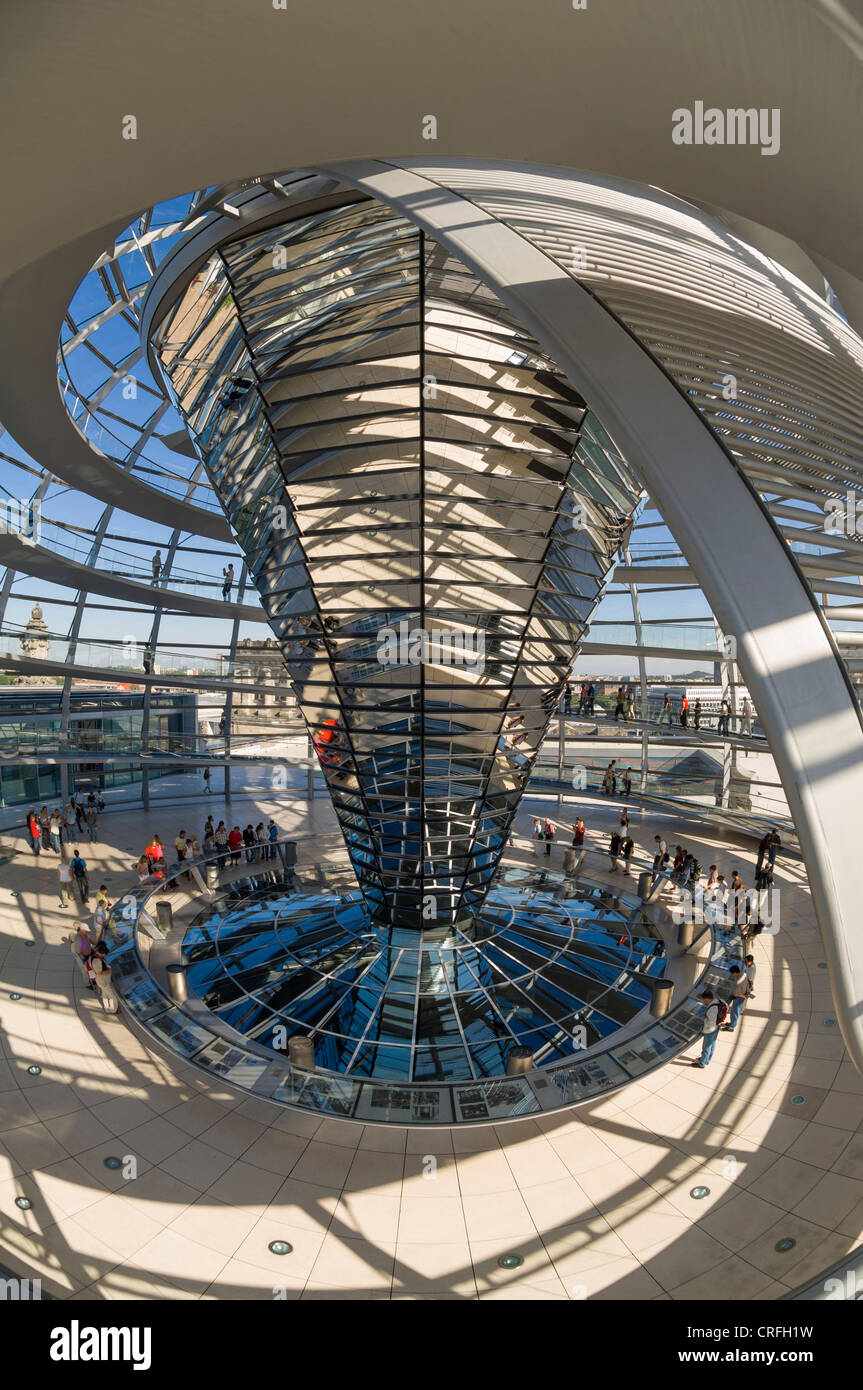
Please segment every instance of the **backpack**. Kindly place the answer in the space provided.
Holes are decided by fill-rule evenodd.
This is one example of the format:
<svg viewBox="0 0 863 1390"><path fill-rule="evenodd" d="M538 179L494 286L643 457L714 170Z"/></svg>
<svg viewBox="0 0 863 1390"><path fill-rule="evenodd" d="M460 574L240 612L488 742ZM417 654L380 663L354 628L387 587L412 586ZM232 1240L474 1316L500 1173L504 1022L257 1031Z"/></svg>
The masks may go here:
<svg viewBox="0 0 863 1390"><path fill-rule="evenodd" d="M728 1015L728 1006L726 1002L722 1001L716 1001L718 1006L717 1013L717 1026L720 1027L725 1023Z"/></svg>

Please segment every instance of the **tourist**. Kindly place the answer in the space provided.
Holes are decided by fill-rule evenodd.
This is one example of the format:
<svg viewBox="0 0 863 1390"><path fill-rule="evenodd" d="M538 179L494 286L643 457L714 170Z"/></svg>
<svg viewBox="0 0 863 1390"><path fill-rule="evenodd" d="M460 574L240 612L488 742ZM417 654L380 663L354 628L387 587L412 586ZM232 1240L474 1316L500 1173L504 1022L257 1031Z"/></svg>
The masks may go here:
<svg viewBox="0 0 863 1390"><path fill-rule="evenodd" d="M176 854L177 862L180 863L184 860L186 848L186 834L184 830L180 830L175 840L174 846Z"/></svg>
<svg viewBox="0 0 863 1390"><path fill-rule="evenodd" d="M162 877L166 870L166 865L164 847L158 835L154 834L145 851L146 856L150 864L151 875Z"/></svg>
<svg viewBox="0 0 863 1390"><path fill-rule="evenodd" d="M59 892L60 904L61 908L65 909L69 904L72 893L72 873L70 865L66 861L61 861L58 865Z"/></svg>
<svg viewBox="0 0 863 1390"><path fill-rule="evenodd" d="M781 840L775 827L769 831L768 849L767 854L769 867L771 874L775 866L775 861L778 853L782 847Z"/></svg>
<svg viewBox="0 0 863 1390"><path fill-rule="evenodd" d="M255 858L254 843L255 845L255 834L252 826L249 823L243 832L242 838L245 849L245 859L247 863L253 862Z"/></svg>
<svg viewBox="0 0 863 1390"><path fill-rule="evenodd" d="M756 886L760 875L764 860L770 848L771 834L769 829L761 838L758 844L757 851L757 859L755 869Z"/></svg>
<svg viewBox="0 0 863 1390"><path fill-rule="evenodd" d="M587 714L592 718L594 714L595 696L595 688L592 682L588 684L587 693Z"/></svg>
<svg viewBox="0 0 863 1390"><path fill-rule="evenodd" d="M730 706L728 700L724 698L721 701L717 729L718 735L726 737L729 735L729 728Z"/></svg>
<svg viewBox="0 0 863 1390"><path fill-rule="evenodd" d="M51 847L53 851L59 855L60 853L62 829L63 819L59 810L55 809L50 816L49 825L49 831Z"/></svg>
<svg viewBox="0 0 863 1390"><path fill-rule="evenodd" d="M701 995L702 1000L706 1003L706 1007L702 1025L702 1049L700 1059L693 1062L694 1066L704 1068L710 1063L715 1050L719 1026L719 1006L711 989L705 989Z"/></svg>
<svg viewBox="0 0 863 1390"><path fill-rule="evenodd" d="M51 827L50 816L46 806L43 806L38 817L41 835L41 844L43 848L47 848L50 843L50 831Z"/></svg>
<svg viewBox="0 0 863 1390"><path fill-rule="evenodd" d="M66 804L63 821L63 833L62 838L63 842L68 844L77 841L77 819L75 812L74 802L71 798Z"/></svg>
<svg viewBox="0 0 863 1390"><path fill-rule="evenodd" d="M157 550L152 558L152 562L153 584L158 586L162 567L162 562L161 551Z"/></svg>
<svg viewBox="0 0 863 1390"><path fill-rule="evenodd" d="M752 706L747 696L744 696L741 709L742 719L742 733L746 736L751 736L752 732Z"/></svg>
<svg viewBox="0 0 863 1390"><path fill-rule="evenodd" d="M628 833L629 827L629 818L627 809L624 807L621 812L620 816L619 825L620 832L622 839Z"/></svg>
<svg viewBox="0 0 863 1390"><path fill-rule="evenodd" d="M577 713L580 715L586 711L588 698L588 689L587 684L583 682L580 687L579 698L579 703Z"/></svg>
<svg viewBox="0 0 863 1390"><path fill-rule="evenodd" d="M619 722L621 718L625 717L625 695L623 686L619 686L617 690L615 710L615 722Z"/></svg>
<svg viewBox="0 0 863 1390"><path fill-rule="evenodd" d="M631 767L627 767L623 774L623 796L629 798L631 794L632 784L632 771Z"/></svg>
<svg viewBox="0 0 863 1390"><path fill-rule="evenodd" d="M225 601L229 601L234 578L234 570L233 563L230 563L227 568L223 568L223 574L222 597Z"/></svg>
<svg viewBox="0 0 863 1390"><path fill-rule="evenodd" d="M150 864L146 855L142 855L136 863L136 870L139 881L142 885L150 882Z"/></svg>
<svg viewBox="0 0 863 1390"><path fill-rule="evenodd" d="M629 875L631 871L631 862L634 851L634 840L628 832L622 843L621 849L625 865L624 874Z"/></svg>
<svg viewBox="0 0 863 1390"><path fill-rule="evenodd" d="M236 866L240 862L242 846L244 841L243 833L236 824L231 830L228 837L231 854L231 864Z"/></svg>
<svg viewBox="0 0 863 1390"><path fill-rule="evenodd" d="M585 821L579 816L572 827L572 846L575 848L580 848L584 845L585 833Z"/></svg>
<svg viewBox="0 0 863 1390"><path fill-rule="evenodd" d="M702 704L700 698L696 698L694 707L693 716L694 729L697 731L700 730L700 725L702 714Z"/></svg>
<svg viewBox="0 0 863 1390"><path fill-rule="evenodd" d="M625 697L626 705L626 718L629 722L635 718L635 699L633 686L630 683L626 688L626 693Z"/></svg>
<svg viewBox="0 0 863 1390"><path fill-rule="evenodd" d="M267 832L269 845L268 858L272 860L277 857L277 843L279 836L279 830L275 821L270 819Z"/></svg>
<svg viewBox="0 0 863 1390"><path fill-rule="evenodd" d="M675 856L672 864L671 877L673 882L680 888L683 884L683 871L686 858L686 854L682 846L676 846Z"/></svg>
<svg viewBox="0 0 863 1390"><path fill-rule="evenodd" d="M732 993L730 1005L730 1015L728 1021L723 1026L723 1031L731 1032L735 1030L737 1023L742 1012L749 992L749 981L745 972L737 965L732 965L729 972L732 978Z"/></svg>
<svg viewBox="0 0 863 1390"><path fill-rule="evenodd" d="M622 839L620 834L616 830L611 834L608 852L611 862L611 871L615 871L619 868L618 861L621 851Z"/></svg>
<svg viewBox="0 0 863 1390"><path fill-rule="evenodd" d="M98 819L96 810L94 805L88 805L85 816L88 834L90 842L96 842L98 837Z"/></svg>
<svg viewBox="0 0 863 1390"><path fill-rule="evenodd" d="M616 759L612 759L606 769L603 779L603 789L606 795L613 796L616 792Z"/></svg>
<svg viewBox="0 0 863 1390"><path fill-rule="evenodd" d="M105 810L106 805L104 797L100 789L97 794L96 803L96 809L98 814L101 815Z"/></svg>
<svg viewBox="0 0 863 1390"><path fill-rule="evenodd" d="M749 920L750 906L746 889L737 869L733 869L729 892L733 895L734 911L734 926L744 930ZM744 923L741 928L740 921L741 906L744 913Z"/></svg>
<svg viewBox="0 0 863 1390"><path fill-rule="evenodd" d="M100 889L92 915L92 933L93 939L96 943L100 942L108 922L108 916L107 899L102 897L102 890Z"/></svg>
<svg viewBox="0 0 863 1390"><path fill-rule="evenodd" d="M567 717L572 714L572 683L567 681L564 688L564 713Z"/></svg>
<svg viewBox="0 0 863 1390"><path fill-rule="evenodd" d="M689 701L685 691L681 694L680 711L680 725L684 728L688 727L689 707Z"/></svg>
<svg viewBox="0 0 863 1390"><path fill-rule="evenodd" d="M77 792L73 798L73 808L77 826L78 833L82 835L85 823L84 810L80 800L80 796Z"/></svg>
<svg viewBox="0 0 863 1390"><path fill-rule="evenodd" d="M256 856L256 860L260 862L269 858L268 849L268 836L265 828L263 822L259 822L255 828Z"/></svg>
<svg viewBox="0 0 863 1390"><path fill-rule="evenodd" d="M91 951L91 945L88 926L77 920L73 924L73 929L66 941L69 946L83 976L88 988L93 988L87 964Z"/></svg>
<svg viewBox="0 0 863 1390"><path fill-rule="evenodd" d="M70 862L70 866L73 878L73 882L82 911L89 899L89 881L86 863L77 850Z"/></svg>
<svg viewBox="0 0 863 1390"><path fill-rule="evenodd" d="M657 875L669 858L667 847L667 843L660 835L655 835L654 840L657 846L657 851L654 858L653 867L653 874Z"/></svg>
<svg viewBox="0 0 863 1390"><path fill-rule="evenodd" d="M38 856L41 848L41 828L35 810L31 809L28 813L26 819L26 823L33 853Z"/></svg>
<svg viewBox="0 0 863 1390"><path fill-rule="evenodd" d="M544 823L545 857L550 857L552 845L555 838L555 828L553 822L547 817Z"/></svg>
<svg viewBox="0 0 863 1390"><path fill-rule="evenodd" d="M748 999L755 999L754 986L757 970L753 954L746 954L744 962L744 966L745 972L749 986Z"/></svg>
<svg viewBox="0 0 863 1390"><path fill-rule="evenodd" d="M103 942L99 942L94 946L89 959L89 969L94 978L104 1011L115 1015L119 1009L119 999L112 982L112 974L111 969L107 962L107 948Z"/></svg>
<svg viewBox="0 0 863 1390"><path fill-rule="evenodd" d="M672 708L669 694L666 692L664 696L663 706L658 723L666 723L671 726L672 720Z"/></svg>
<svg viewBox="0 0 863 1390"><path fill-rule="evenodd" d="M211 793L212 789L210 784L211 776L211 770L209 766L204 769L203 773L204 793Z"/></svg>
<svg viewBox="0 0 863 1390"><path fill-rule="evenodd" d="M213 836L218 857L218 865L219 869L224 868L227 861L227 855L229 840L228 832L224 822L220 820Z"/></svg>
<svg viewBox="0 0 863 1390"><path fill-rule="evenodd" d="M153 651L149 644L144 648L143 657L143 670L145 674L150 674L153 670Z"/></svg>

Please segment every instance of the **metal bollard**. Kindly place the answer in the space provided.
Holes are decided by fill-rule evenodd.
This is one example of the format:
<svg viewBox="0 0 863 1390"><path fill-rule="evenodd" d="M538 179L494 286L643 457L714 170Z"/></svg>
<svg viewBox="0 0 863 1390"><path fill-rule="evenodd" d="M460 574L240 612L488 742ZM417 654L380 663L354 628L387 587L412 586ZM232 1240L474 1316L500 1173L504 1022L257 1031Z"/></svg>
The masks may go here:
<svg viewBox="0 0 863 1390"><path fill-rule="evenodd" d="M175 1003L181 1004L188 999L187 966L179 963L172 963L166 967L169 989L171 997Z"/></svg>
<svg viewBox="0 0 863 1390"><path fill-rule="evenodd" d="M288 1044L288 1049L291 1065L303 1071L311 1071L315 1069L315 1063L314 1046L310 1038L297 1034L290 1038Z"/></svg>
<svg viewBox="0 0 863 1390"><path fill-rule="evenodd" d="M685 920L679 924L677 936L678 945L687 950L693 944L695 932L695 923L691 920Z"/></svg>
<svg viewBox="0 0 863 1390"><path fill-rule="evenodd" d="M651 1016L655 1018L662 1018L667 1014L671 1006L674 983L671 979L662 978L653 980L653 992L650 1007Z"/></svg>
<svg viewBox="0 0 863 1390"><path fill-rule="evenodd" d="M636 888L637 894L642 900L647 900L650 895L651 885L653 881L653 876L650 871L642 871L639 875Z"/></svg>
<svg viewBox="0 0 863 1390"><path fill-rule="evenodd" d="M171 903L166 901L161 901L156 904L156 911L158 926L163 933L168 934L173 928L173 911Z"/></svg>
<svg viewBox="0 0 863 1390"><path fill-rule="evenodd" d="M283 847L284 861L286 868L291 868L295 866L297 862L297 846L296 842L290 841L285 841Z"/></svg>
<svg viewBox="0 0 863 1390"><path fill-rule="evenodd" d="M523 1075L531 1070L533 1065L533 1053L531 1049L525 1046L516 1046L509 1052L506 1065L506 1076L513 1076Z"/></svg>
<svg viewBox="0 0 863 1390"><path fill-rule="evenodd" d="M217 863L211 863L206 866L206 884L208 889L213 890L219 888L219 869Z"/></svg>
<svg viewBox="0 0 863 1390"><path fill-rule="evenodd" d="M576 862L576 852L574 848L568 848L564 850L563 859L563 870L565 874L570 875L575 874Z"/></svg>

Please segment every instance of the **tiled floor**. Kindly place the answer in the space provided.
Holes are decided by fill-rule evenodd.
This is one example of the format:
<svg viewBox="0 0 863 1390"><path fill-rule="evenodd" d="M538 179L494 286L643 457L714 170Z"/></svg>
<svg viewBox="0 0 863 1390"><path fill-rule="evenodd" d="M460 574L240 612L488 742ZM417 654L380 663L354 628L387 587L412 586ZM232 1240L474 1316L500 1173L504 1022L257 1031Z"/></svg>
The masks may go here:
<svg viewBox="0 0 863 1390"><path fill-rule="evenodd" d="M0 871L0 1262L42 1278L44 1288L61 1298L157 1298L772 1299L812 1277L859 1243L863 1229L863 1082L846 1059L832 1009L819 941L799 864L781 871L782 931L757 942L757 993L734 1036L720 1036L714 1065L702 1072L679 1060L603 1101L561 1115L504 1126L429 1132L358 1126L278 1109L214 1086L197 1073L148 1050L120 1019L102 1015L61 940L73 917L58 906L55 857L24 854ZM94 886L105 877L116 896L153 828L168 842L180 823L199 829L208 804L153 813L108 812L101 822L107 843L82 846ZM263 800L236 806L235 820L275 813L282 829L299 837L301 863L335 855L341 845L325 801L274 807ZM730 869L753 858L694 831L685 837L703 862ZM592 805L588 820L598 835L617 813ZM634 819L637 842L646 849L658 825ZM289 1256L268 1252L274 1239L291 1243ZM522 1257L514 1271L498 1265L507 1253ZM111 1154L125 1160L119 1172L103 1166ZM711 1189L702 1201L688 1195L696 1185ZM796 1242L788 1254L774 1248L787 1236ZM33 1204L26 1212L14 1203L22 1194Z"/></svg>

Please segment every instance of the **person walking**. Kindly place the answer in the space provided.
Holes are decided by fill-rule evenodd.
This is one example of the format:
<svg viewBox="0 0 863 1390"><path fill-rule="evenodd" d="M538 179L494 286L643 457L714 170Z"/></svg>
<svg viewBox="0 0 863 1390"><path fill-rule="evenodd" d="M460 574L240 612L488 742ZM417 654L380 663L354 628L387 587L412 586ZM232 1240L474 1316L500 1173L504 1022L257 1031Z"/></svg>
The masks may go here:
<svg viewBox="0 0 863 1390"><path fill-rule="evenodd" d="M68 906L73 892L72 885L72 871L69 863L61 860L57 867L58 878L59 882L59 891L60 907L64 909Z"/></svg>
<svg viewBox="0 0 863 1390"><path fill-rule="evenodd" d="M731 1032L735 1030L749 993L749 981L745 972L737 965L732 965L729 972L732 979L732 992L729 1019L723 1026L723 1031Z"/></svg>
<svg viewBox="0 0 863 1390"><path fill-rule="evenodd" d="M635 698L633 686L630 683L626 688L625 700L626 706L626 721L632 721L635 716Z"/></svg>
<svg viewBox="0 0 863 1390"><path fill-rule="evenodd" d="M717 731L720 736L729 737L729 728L730 708L728 700L723 698L720 704L720 709L718 721Z"/></svg>
<svg viewBox="0 0 863 1390"><path fill-rule="evenodd" d="M142 664L144 673L149 674L153 672L153 651L149 644L144 647Z"/></svg>
<svg viewBox="0 0 863 1390"><path fill-rule="evenodd" d="M621 812L620 816L619 825L620 832L622 839L628 833L629 825L629 818L627 809L624 807Z"/></svg>
<svg viewBox="0 0 863 1390"><path fill-rule="evenodd" d="M696 731L700 730L700 725L702 714L702 704L700 698L696 698L693 713L693 724Z"/></svg>
<svg viewBox="0 0 863 1390"><path fill-rule="evenodd" d="M718 1036L719 1024L719 1005L715 998L712 990L706 988L701 995L701 999L705 1002L706 1007L702 1025L702 1049L700 1058L693 1062L694 1066L704 1068L710 1063L714 1053Z"/></svg>
<svg viewBox="0 0 863 1390"><path fill-rule="evenodd" d="M98 838L98 818L95 806L88 805L85 816L88 834L90 842L96 842Z"/></svg>
<svg viewBox="0 0 863 1390"><path fill-rule="evenodd" d="M615 722L617 723L621 718L625 718L625 694L623 686L619 686L617 690L615 712Z"/></svg>
<svg viewBox="0 0 863 1390"><path fill-rule="evenodd" d="M162 562L161 551L157 550L152 558L152 564L153 582L154 586L158 586L162 568Z"/></svg>
<svg viewBox="0 0 863 1390"><path fill-rule="evenodd" d="M547 817L544 823L545 857L550 857L551 853L551 849L555 838L555 828L553 822Z"/></svg>
<svg viewBox="0 0 863 1390"><path fill-rule="evenodd" d="M27 815L26 822L32 850L37 857L40 853L41 847L41 829L38 817L32 808Z"/></svg>
<svg viewBox="0 0 863 1390"><path fill-rule="evenodd" d="M767 858L770 872L773 872L777 855L782 847L780 837L775 827L770 830L767 851Z"/></svg>
<svg viewBox="0 0 863 1390"><path fill-rule="evenodd" d="M750 913L750 905L744 883L737 870L733 869L730 887L734 908L734 926L745 932L745 927L748 922ZM740 922L741 911L743 915L743 926Z"/></svg>
<svg viewBox="0 0 863 1390"><path fill-rule="evenodd" d="M76 793L73 799L73 807L78 833L83 834L85 823L84 809L80 801L80 796Z"/></svg>
<svg viewBox="0 0 863 1390"><path fill-rule="evenodd" d="M94 978L99 995L103 1010L110 1014L116 1014L119 1009L119 998L113 985L111 968L107 961L107 948L103 942L99 942L94 946L89 959L89 969Z"/></svg>
<svg viewBox="0 0 863 1390"><path fill-rule="evenodd" d="M571 681L567 681L564 688L564 715L569 717L572 713L572 691L573 689Z"/></svg>
<svg viewBox="0 0 863 1390"><path fill-rule="evenodd" d="M634 840L628 832L622 843L621 850L625 865L624 870L624 874L629 876L631 871L631 862L634 851Z"/></svg>
<svg viewBox="0 0 863 1390"><path fill-rule="evenodd" d="M210 784L211 776L211 770L209 766L204 769L203 773L204 793L211 793L212 789Z"/></svg>
<svg viewBox="0 0 863 1390"><path fill-rule="evenodd" d="M579 698L579 703L577 713L580 715L585 712L587 704L587 684L583 682L580 687Z"/></svg>
<svg viewBox="0 0 863 1390"><path fill-rule="evenodd" d="M757 972L757 968L753 954L746 954L744 961L744 969L749 986L748 999L755 999L754 985Z"/></svg>
<svg viewBox="0 0 863 1390"><path fill-rule="evenodd" d="M579 816L572 827L572 846L575 848L580 848L584 846L585 832L585 821Z"/></svg>
<svg viewBox="0 0 863 1390"><path fill-rule="evenodd" d="M70 863L70 867L72 874L73 882L80 906L83 911L89 901L89 881L86 863L77 850Z"/></svg>
<svg viewBox="0 0 863 1390"><path fill-rule="evenodd" d="M279 830L275 821L271 818L268 825L268 839L269 847L268 856L270 860L277 858L277 843L279 836Z"/></svg>
<svg viewBox="0 0 863 1390"><path fill-rule="evenodd" d="M741 709L742 721L742 733L746 736L751 736L752 732L752 706L749 700L748 696L744 696Z"/></svg>
<svg viewBox="0 0 863 1390"><path fill-rule="evenodd" d="M684 728L688 728L689 708L689 701L685 691L681 694L680 715L680 725Z"/></svg>
<svg viewBox="0 0 863 1390"><path fill-rule="evenodd" d="M51 814L49 822L49 835L52 850L59 855L61 850L62 817L59 810L55 809Z"/></svg>
<svg viewBox="0 0 863 1390"><path fill-rule="evenodd" d="M227 567L223 569L223 574L222 597L224 601L230 600L231 590L234 580L234 570L233 563L229 563Z"/></svg>
<svg viewBox="0 0 863 1390"><path fill-rule="evenodd" d="M63 810L63 818L61 838L61 842L67 844L74 843L77 839L76 819L74 811L74 803L70 800L66 804Z"/></svg>
<svg viewBox="0 0 863 1390"><path fill-rule="evenodd" d="M611 872L615 871L619 869L618 859L620 855L622 842L621 835L616 830L611 834L608 852L611 863Z"/></svg>
<svg viewBox="0 0 863 1390"><path fill-rule="evenodd" d="M631 767L627 767L623 774L623 795L627 798L631 795L632 783L632 771Z"/></svg>
<svg viewBox="0 0 863 1390"><path fill-rule="evenodd" d="M41 836L41 844L43 848L48 848L50 844L50 816L46 806L42 806L38 818Z"/></svg>
<svg viewBox="0 0 863 1390"><path fill-rule="evenodd" d="M89 937L89 930L83 922L76 920L73 924L72 930L66 940L76 962L88 988L94 987L87 966L91 950L91 945Z"/></svg>
<svg viewBox="0 0 863 1390"><path fill-rule="evenodd" d="M653 864L653 872L655 876L660 872L669 858L667 846L667 842L660 835L655 835L654 840L657 846Z"/></svg>
<svg viewBox="0 0 863 1390"><path fill-rule="evenodd" d="M218 865L219 869L223 869L227 863L229 839L228 832L224 822L220 820L214 834L214 838L216 849L218 856Z"/></svg>
<svg viewBox="0 0 863 1390"><path fill-rule="evenodd" d="M592 682L588 684L587 695L587 714L592 718L594 714L595 698L595 688Z"/></svg>

